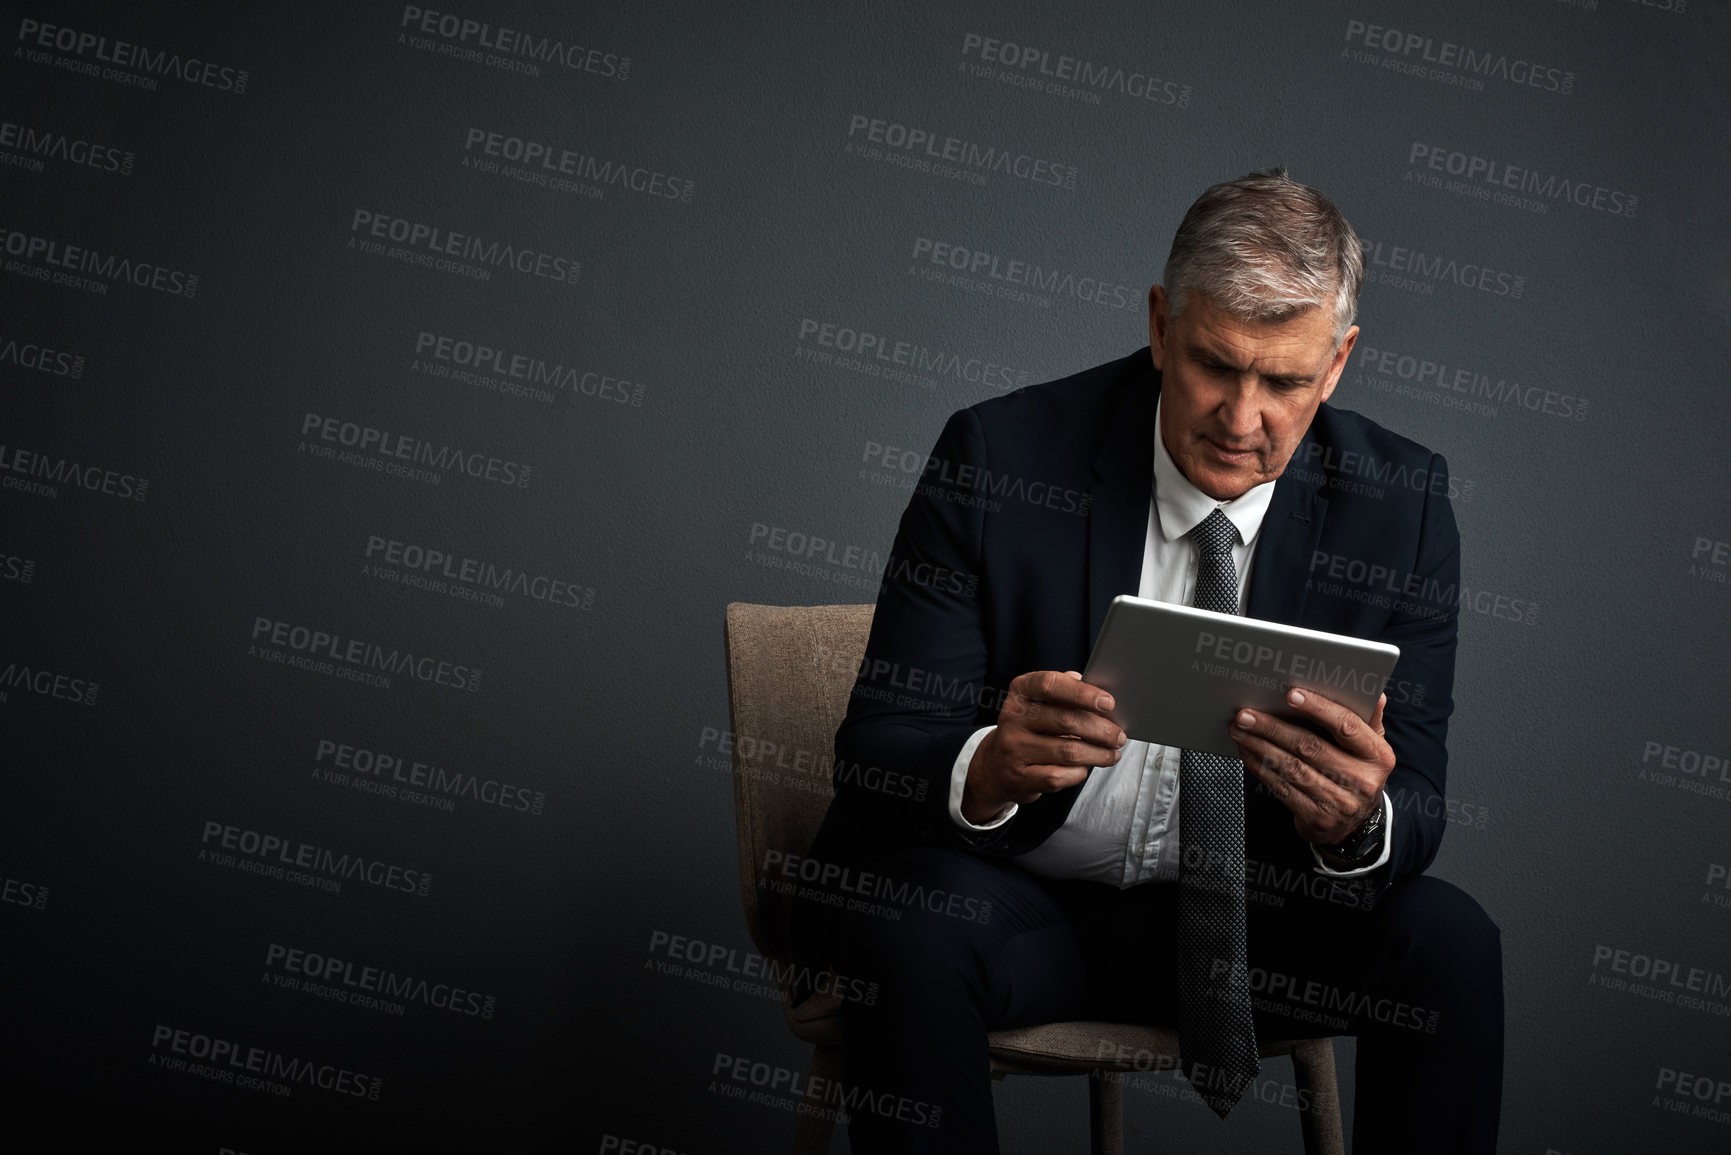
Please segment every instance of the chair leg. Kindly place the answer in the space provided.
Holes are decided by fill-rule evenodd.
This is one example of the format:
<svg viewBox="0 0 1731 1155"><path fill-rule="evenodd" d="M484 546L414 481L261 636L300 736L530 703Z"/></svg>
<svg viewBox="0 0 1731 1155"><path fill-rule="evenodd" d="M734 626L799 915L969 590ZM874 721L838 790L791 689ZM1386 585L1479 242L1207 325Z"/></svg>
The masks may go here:
<svg viewBox="0 0 1731 1155"><path fill-rule="evenodd" d="M1089 1073L1090 1135L1090 1155L1124 1155L1124 1084L1122 1075L1102 1070L1094 1070Z"/></svg>
<svg viewBox="0 0 1731 1155"><path fill-rule="evenodd" d="M1292 1052L1295 1080L1301 1106L1300 1118L1305 1151L1309 1155L1345 1155L1344 1133L1341 1116L1338 1084L1332 1038L1304 1040Z"/></svg>
<svg viewBox="0 0 1731 1155"><path fill-rule="evenodd" d="M818 1108L808 1113L801 1113L797 1119L792 1155L828 1155L834 1124L834 1117L827 1108ZM825 1080L824 1086L840 1079L842 1054L840 1047L814 1045L809 1081Z"/></svg>

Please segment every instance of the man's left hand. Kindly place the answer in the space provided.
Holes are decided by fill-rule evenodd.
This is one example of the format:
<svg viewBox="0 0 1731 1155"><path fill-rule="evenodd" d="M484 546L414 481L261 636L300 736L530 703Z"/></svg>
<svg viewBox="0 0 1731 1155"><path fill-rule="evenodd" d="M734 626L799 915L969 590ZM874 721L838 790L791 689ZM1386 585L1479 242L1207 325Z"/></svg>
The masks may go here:
<svg viewBox="0 0 1731 1155"><path fill-rule="evenodd" d="M1380 794L1397 758L1383 736L1384 694L1368 723L1340 704L1317 693L1293 689L1288 692L1287 703L1317 724L1315 732L1262 712L1240 709L1229 732L1237 744L1244 764L1294 816L1294 826L1301 837L1314 844L1326 846L1341 842L1380 806Z"/></svg>

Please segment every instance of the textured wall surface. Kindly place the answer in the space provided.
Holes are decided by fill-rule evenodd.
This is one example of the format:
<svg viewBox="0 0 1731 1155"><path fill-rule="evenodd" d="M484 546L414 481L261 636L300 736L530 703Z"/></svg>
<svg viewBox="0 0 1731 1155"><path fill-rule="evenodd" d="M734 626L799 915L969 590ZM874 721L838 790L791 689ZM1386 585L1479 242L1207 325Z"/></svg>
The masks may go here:
<svg viewBox="0 0 1731 1155"><path fill-rule="evenodd" d="M806 1065L754 965L738 899L721 628L726 602L869 602L919 462L954 409L1120 356L1147 342L1143 301L1183 210L1207 185L1276 163L1336 198L1368 243L1361 339L1335 399L1448 456L1464 554L1447 840L1432 871L1469 889L1503 927L1509 1018L1503 1149L1512 1152L1724 1151L1731 1142L1731 677L1731 412L1721 399L1730 349L1731 7L1719 0L1137 4L453 4L124 5L0 3L0 994L7 1093L69 1135L109 1120L193 1152L482 1148L739 1152L785 1149L795 1115L732 1071ZM1284 1061L1223 1126L1171 1075L1139 1077L1128 1094L1131 1135L1221 1151L1297 1149ZM1009 1151L1084 1151L1084 1084L1022 1078L996 1088ZM1354 1047L1337 1044L1348 1100Z"/></svg>

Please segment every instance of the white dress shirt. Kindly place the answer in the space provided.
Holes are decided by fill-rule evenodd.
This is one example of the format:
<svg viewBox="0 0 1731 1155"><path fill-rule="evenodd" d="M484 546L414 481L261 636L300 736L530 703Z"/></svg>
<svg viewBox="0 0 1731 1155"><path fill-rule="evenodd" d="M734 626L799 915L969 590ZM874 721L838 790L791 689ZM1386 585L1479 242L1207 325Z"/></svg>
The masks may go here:
<svg viewBox="0 0 1731 1155"><path fill-rule="evenodd" d="M1063 825L1037 847L1016 859L1025 867L1047 877L1091 879L1123 888L1150 881L1177 881L1179 874L1179 749L1130 740L1115 765L1093 768ZM1137 595L1188 606L1192 601L1199 561L1198 550L1185 536L1218 507L1238 530L1232 553L1238 577L1238 602L1241 614L1247 598L1250 564L1276 482L1265 483L1228 502L1217 501L1194 486L1171 460L1160 435L1160 409L1157 402L1154 441L1154 488ZM969 765L981 741L996 727L977 729L960 751L952 772L949 812L953 822L970 831L990 830L1012 819L1018 809L1014 804L988 824L971 824L960 811ZM1385 864L1390 854L1393 813L1385 792L1383 799L1383 840L1380 854L1366 866L1344 871L1331 868L1312 847L1318 872L1341 877L1363 875Z"/></svg>

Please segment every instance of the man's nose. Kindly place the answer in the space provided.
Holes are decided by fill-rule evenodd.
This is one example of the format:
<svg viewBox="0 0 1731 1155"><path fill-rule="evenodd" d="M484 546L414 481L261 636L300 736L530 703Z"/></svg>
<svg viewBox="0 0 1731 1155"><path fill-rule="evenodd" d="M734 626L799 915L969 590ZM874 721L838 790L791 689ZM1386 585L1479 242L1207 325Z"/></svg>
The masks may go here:
<svg viewBox="0 0 1731 1155"><path fill-rule="evenodd" d="M1261 424L1260 410L1255 402L1254 390L1241 383L1234 388L1229 389L1222 400L1219 415L1225 433L1235 441L1243 442L1253 439Z"/></svg>

